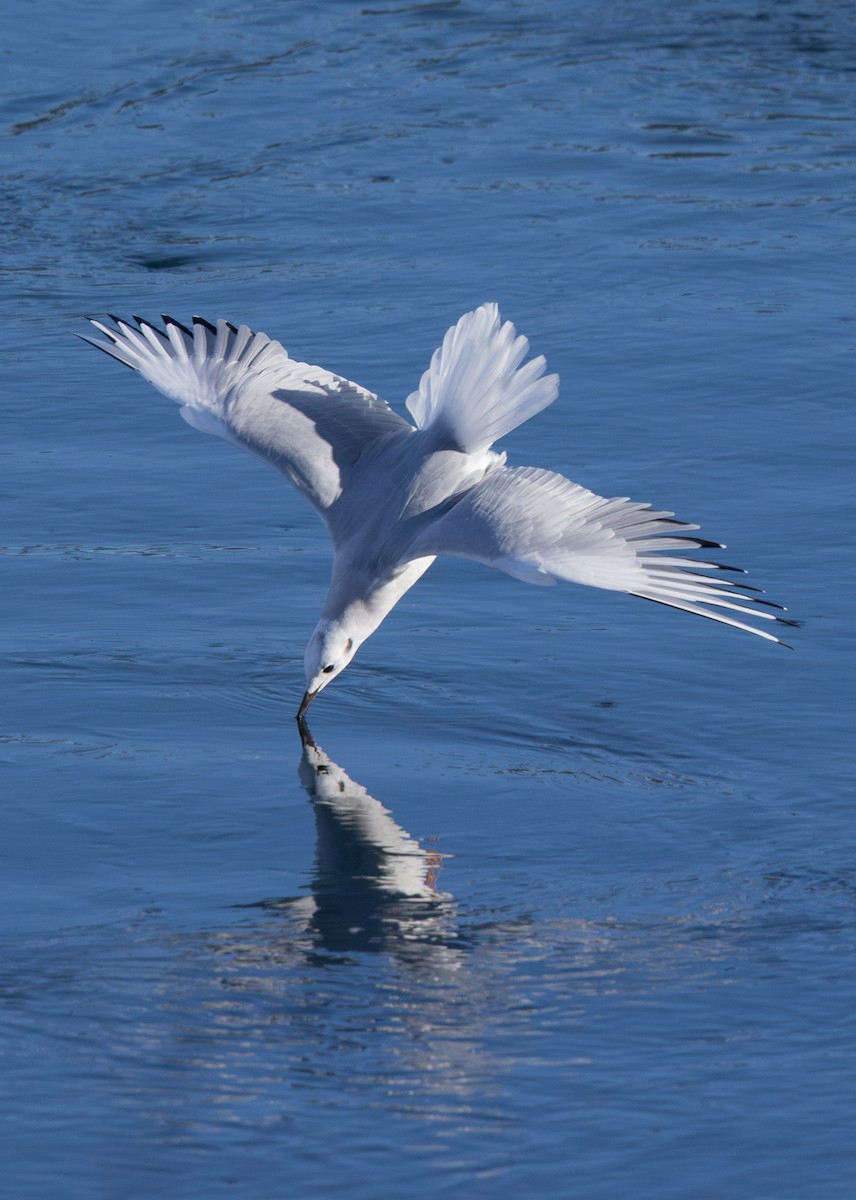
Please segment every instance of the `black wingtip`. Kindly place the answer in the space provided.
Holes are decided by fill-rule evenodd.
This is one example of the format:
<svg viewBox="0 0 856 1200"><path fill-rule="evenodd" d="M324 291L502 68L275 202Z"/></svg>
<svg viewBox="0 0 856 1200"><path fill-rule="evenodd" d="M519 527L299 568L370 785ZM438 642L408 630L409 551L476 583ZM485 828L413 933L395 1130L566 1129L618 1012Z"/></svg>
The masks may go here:
<svg viewBox="0 0 856 1200"><path fill-rule="evenodd" d="M782 612L787 611L786 606L781 605L766 599L761 598L757 596L747 596L742 598L755 604L762 605L769 608L775 609ZM744 591L751 590L756 591L759 589L749 589L747 585L740 585L740 589ZM785 618L775 618L784 622ZM736 595L740 593L730 593Z"/></svg>
<svg viewBox="0 0 856 1200"><path fill-rule="evenodd" d="M113 345L117 344L117 340L110 331L98 328L98 332L109 339ZM98 345L93 341L84 335L78 334L74 335L93 345ZM85 319L94 325L102 323L96 318L87 317Z"/></svg>
<svg viewBox="0 0 856 1200"><path fill-rule="evenodd" d="M692 544L692 548L707 549L716 549L721 550L726 548L725 544L692 535L669 535L672 540L684 541Z"/></svg>
<svg viewBox="0 0 856 1200"><path fill-rule="evenodd" d="M149 329L150 329L161 338L163 339L167 337L163 329L160 328L147 319L143 317L135 315L133 319L137 322L138 327L142 330L144 326Z"/></svg>
<svg viewBox="0 0 856 1200"><path fill-rule="evenodd" d="M192 323L195 325L200 325L210 332L211 334L216 335L217 331L216 327L210 322L204 318L197 315L192 316Z"/></svg>
<svg viewBox="0 0 856 1200"><path fill-rule="evenodd" d="M184 324L171 316L167 314L161 314L163 322L167 325L173 325L187 336L192 337L193 335L191 330L187 328Z"/></svg>
<svg viewBox="0 0 856 1200"><path fill-rule="evenodd" d="M112 360L116 361L132 370L137 370L132 365L112 352L96 341L80 334L75 333L74 336L109 356Z"/></svg>

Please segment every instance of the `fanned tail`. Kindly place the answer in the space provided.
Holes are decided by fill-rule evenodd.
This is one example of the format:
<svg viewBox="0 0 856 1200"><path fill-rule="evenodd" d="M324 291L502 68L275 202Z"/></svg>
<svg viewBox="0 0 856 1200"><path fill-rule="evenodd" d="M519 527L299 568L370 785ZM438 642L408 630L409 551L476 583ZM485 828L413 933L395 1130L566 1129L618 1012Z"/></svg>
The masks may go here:
<svg viewBox="0 0 856 1200"><path fill-rule="evenodd" d="M418 427L435 431L438 441L471 453L487 449L497 440L551 404L558 394L558 375L544 375L546 361L541 355L520 366L529 349L528 339L518 335L510 321L501 325L497 304L490 303L464 315L446 334L441 347L434 353L429 369L423 374L418 390L408 397L406 404Z"/></svg>

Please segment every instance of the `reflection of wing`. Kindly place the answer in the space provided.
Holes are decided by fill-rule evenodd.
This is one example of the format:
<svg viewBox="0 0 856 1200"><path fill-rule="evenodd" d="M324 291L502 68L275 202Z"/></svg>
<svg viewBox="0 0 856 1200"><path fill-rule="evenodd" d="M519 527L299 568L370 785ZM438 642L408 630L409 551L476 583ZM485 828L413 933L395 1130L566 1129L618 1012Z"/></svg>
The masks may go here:
<svg viewBox="0 0 856 1200"><path fill-rule="evenodd" d="M324 517L335 538L335 519L328 511L339 495L350 468L368 443L391 431L412 432L412 426L375 395L321 368L292 360L279 343L242 325L239 329L222 320L215 326L194 317L192 331L166 316L164 331L136 317L137 325L111 317L115 325L91 322L107 339L83 338L138 372L164 394L182 405L181 414L193 427L242 447L286 475Z"/></svg>
<svg viewBox="0 0 856 1200"><path fill-rule="evenodd" d="M652 511L649 504L632 503L625 498L605 499L557 474L534 468L497 468L449 510L423 529L408 549L407 559L443 554L474 559L533 584L551 584L560 579L628 593L731 625L777 642L775 635L742 622L728 613L741 614L793 624L755 606L780 607L748 594L732 581L698 573L693 569L732 570L713 563L678 558L662 552L721 547L718 543L677 534L698 527L674 520L672 513Z"/></svg>
<svg viewBox="0 0 856 1200"><path fill-rule="evenodd" d="M310 739L304 739L304 752L300 767L301 781L312 799L318 820L317 872L322 889L335 880L352 890L355 883L370 891L404 899L437 901L446 898L437 892L435 883L442 856L428 852L396 823L388 811L360 785L356 783Z"/></svg>

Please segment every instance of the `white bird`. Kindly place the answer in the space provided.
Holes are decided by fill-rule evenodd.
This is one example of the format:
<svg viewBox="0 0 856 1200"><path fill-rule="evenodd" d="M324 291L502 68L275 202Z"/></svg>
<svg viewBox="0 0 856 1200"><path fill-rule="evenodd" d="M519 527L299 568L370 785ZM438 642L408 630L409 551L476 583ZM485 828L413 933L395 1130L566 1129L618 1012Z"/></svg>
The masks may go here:
<svg viewBox="0 0 856 1200"><path fill-rule="evenodd" d="M181 407L180 413L192 427L243 448L285 475L314 506L330 531L334 553L332 577L325 605L305 652L306 689L297 718L302 720L311 701L350 663L358 649L440 554L471 558L531 584L550 585L561 579L628 593L781 642L774 634L738 619L745 616L795 624L768 610L782 608L758 597L759 590L707 572L740 570L707 561L676 557L676 552L724 546L686 533L699 527L627 498L603 498L558 474L533 467L509 468L491 445L556 400L559 376L546 374L543 356L522 364L530 346L510 322L501 323L497 304L486 304L463 316L447 333L406 405L415 427L374 394L328 370L293 360L279 342L245 327L193 317L192 330L166 315L163 330L140 318L90 322L107 340L83 338L140 374Z"/></svg>

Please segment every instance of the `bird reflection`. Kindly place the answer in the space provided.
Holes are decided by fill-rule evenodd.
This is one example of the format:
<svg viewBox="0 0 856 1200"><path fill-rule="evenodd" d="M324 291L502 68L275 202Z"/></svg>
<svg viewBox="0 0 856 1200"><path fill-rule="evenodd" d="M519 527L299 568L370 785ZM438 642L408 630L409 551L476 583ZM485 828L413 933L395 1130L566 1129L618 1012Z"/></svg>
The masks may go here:
<svg viewBox="0 0 856 1200"><path fill-rule="evenodd" d="M299 912L315 937L316 947L335 953L354 951L392 951L398 956L428 959L435 966L455 967L460 953L453 918L452 897L437 888L444 855L425 848L395 821L389 810L355 781L317 744L304 722L300 724L302 751L298 774L313 806L316 823L316 853L310 897L261 901L260 908L288 910L293 919Z"/></svg>

